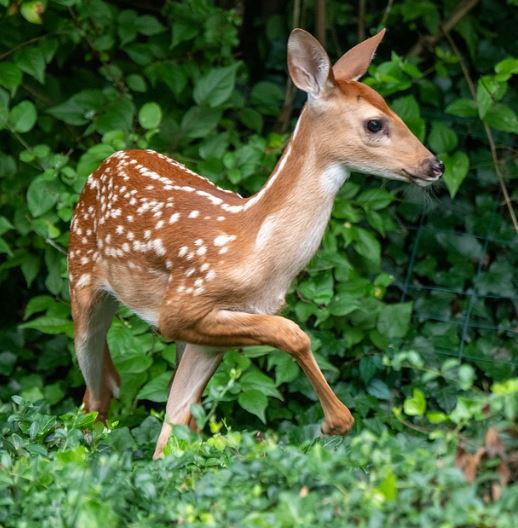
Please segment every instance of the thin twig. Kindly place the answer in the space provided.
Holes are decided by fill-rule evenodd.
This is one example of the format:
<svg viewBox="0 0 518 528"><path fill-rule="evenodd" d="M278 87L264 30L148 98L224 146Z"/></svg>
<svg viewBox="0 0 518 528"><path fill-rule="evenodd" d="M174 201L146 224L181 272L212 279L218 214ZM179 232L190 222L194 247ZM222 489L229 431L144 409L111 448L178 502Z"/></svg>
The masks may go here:
<svg viewBox="0 0 518 528"><path fill-rule="evenodd" d="M49 37L49 35L41 35L36 37L35 37L21 43L8 50L0 55L0 60L4 59L19 49L26 46L38 41L47 37Z"/></svg>
<svg viewBox="0 0 518 528"><path fill-rule="evenodd" d="M442 38L443 34L450 32L460 21L464 17L478 4L480 0L463 0L456 8L446 20L441 23L440 28L435 34L431 35L421 36L417 42L409 52L407 56L418 56L426 49L430 49Z"/></svg>
<svg viewBox="0 0 518 528"><path fill-rule="evenodd" d="M494 138L490 128L482 119L482 122L490 148L494 167L504 198L507 207L516 233L518 234L518 222L512 205L511 200L505 181L504 176L501 171ZM471 95L476 103L477 97L477 93L475 85L470 75L465 59L452 38L448 31L444 30L444 34L457 57Z"/></svg>
<svg viewBox="0 0 518 528"><path fill-rule="evenodd" d="M386 7L382 18L380 23L380 27L384 27L386 23L391 10L394 2L394 0L388 0L387 6Z"/></svg>
<svg viewBox="0 0 518 528"><path fill-rule="evenodd" d="M316 5L316 9L315 16L316 20L315 25L316 36L317 38L324 48L326 48L326 40L327 18L327 6L325 0L317 0Z"/></svg>
<svg viewBox="0 0 518 528"><path fill-rule="evenodd" d="M358 29L358 42L362 42L366 38L365 23L365 16L366 0L360 0L358 7L358 21L357 25Z"/></svg>
<svg viewBox="0 0 518 528"><path fill-rule="evenodd" d="M67 251L53 240L49 238L46 238L45 240L46 242L60 253L64 255L67 255Z"/></svg>
<svg viewBox="0 0 518 528"><path fill-rule="evenodd" d="M293 109L293 103L296 91L291 79L288 77L286 84L285 95L283 107L276 124L275 129L279 132L283 133L286 132ZM300 27L301 13L301 0L294 0L293 7L292 28Z"/></svg>

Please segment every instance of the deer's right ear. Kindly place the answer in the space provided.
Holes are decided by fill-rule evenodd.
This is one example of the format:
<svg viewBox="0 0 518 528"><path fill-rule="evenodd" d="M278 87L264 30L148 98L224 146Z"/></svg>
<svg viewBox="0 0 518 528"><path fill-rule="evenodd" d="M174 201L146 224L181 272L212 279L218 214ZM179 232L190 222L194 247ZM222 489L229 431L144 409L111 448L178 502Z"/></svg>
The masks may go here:
<svg viewBox="0 0 518 528"><path fill-rule="evenodd" d="M312 35L301 29L296 28L291 33L288 42L288 67L291 79L298 88L306 92L313 97L318 97L324 89L332 73L330 62L327 54L319 42Z"/></svg>

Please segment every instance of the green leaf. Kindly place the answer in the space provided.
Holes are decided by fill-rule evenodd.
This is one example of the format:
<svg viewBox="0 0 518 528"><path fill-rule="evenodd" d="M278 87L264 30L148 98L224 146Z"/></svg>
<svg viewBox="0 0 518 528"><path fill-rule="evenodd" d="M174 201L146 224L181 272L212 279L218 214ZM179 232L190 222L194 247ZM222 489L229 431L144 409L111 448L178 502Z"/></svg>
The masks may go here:
<svg viewBox="0 0 518 528"><path fill-rule="evenodd" d="M70 320L58 317L45 315L20 325L19 328L24 329L34 329L46 334L65 334L70 337L74 335L72 322Z"/></svg>
<svg viewBox="0 0 518 528"><path fill-rule="evenodd" d="M421 141L424 139L425 129L425 122L420 116L420 111L418 102L412 95L401 97L393 101L392 106L393 110L400 116L410 129Z"/></svg>
<svg viewBox="0 0 518 528"><path fill-rule="evenodd" d="M199 106L193 106L183 116L181 124L181 129L188 138L200 138L209 136L216 127L221 117L221 111L215 109Z"/></svg>
<svg viewBox="0 0 518 528"><path fill-rule="evenodd" d="M440 121L434 121L432 124L432 128L429 135L428 140L429 145L433 152L438 153L446 153L455 149L458 144L458 138L456 132L451 127Z"/></svg>
<svg viewBox="0 0 518 528"><path fill-rule="evenodd" d="M358 227L356 231L356 239L353 243L354 249L361 255L373 264L374 266L379 267L381 255L381 247L379 242L373 234L374 233Z"/></svg>
<svg viewBox="0 0 518 528"><path fill-rule="evenodd" d="M423 416L426 411L426 400L423 392L419 388L414 388L412 397L405 399L403 408L405 413L410 416Z"/></svg>
<svg viewBox="0 0 518 528"><path fill-rule="evenodd" d="M264 395L280 398L282 397L276 388L273 380L259 370L252 368L243 374L240 380L241 386L244 391L255 390L260 390Z"/></svg>
<svg viewBox="0 0 518 528"><path fill-rule="evenodd" d="M518 118L515 112L509 107L502 104L496 104L488 110L483 120L491 127L495 129L516 134L518 134Z"/></svg>
<svg viewBox="0 0 518 528"><path fill-rule="evenodd" d="M66 101L47 110L49 114L63 121L68 124L75 125L83 125L91 122L94 118L98 109L104 104L104 97L101 90L84 90L71 97Z"/></svg>
<svg viewBox="0 0 518 528"><path fill-rule="evenodd" d="M499 83L494 77L486 75L480 78L477 84L477 102L479 117L484 118L491 106L502 97L505 93L507 86L505 83Z"/></svg>
<svg viewBox="0 0 518 528"><path fill-rule="evenodd" d="M168 389L172 374L171 372L164 372L157 376L142 387L136 397L137 399L142 400L142 399L160 403L166 402L168 397Z"/></svg>
<svg viewBox="0 0 518 528"><path fill-rule="evenodd" d="M99 112L95 119L96 129L102 134L114 130L118 130L129 131L131 128L135 109L132 101L130 97L121 97L116 100L112 101Z"/></svg>
<svg viewBox="0 0 518 528"><path fill-rule="evenodd" d="M41 175L33 180L29 186L27 192L27 205L32 216L35 217L41 216L55 205L59 198L59 188L58 183L54 180L50 179L45 175Z"/></svg>
<svg viewBox="0 0 518 528"><path fill-rule="evenodd" d="M496 76L498 81L506 81L513 75L518 73L518 58L513 58L509 57L499 62L495 67Z"/></svg>
<svg viewBox="0 0 518 528"><path fill-rule="evenodd" d="M148 102L143 105L139 111L138 115L138 119L141 126L146 129L153 129L158 127L162 119L162 112L160 107L157 103L153 102Z"/></svg>
<svg viewBox="0 0 518 528"><path fill-rule="evenodd" d="M14 92L21 83L22 79L22 73L20 69L16 64L9 62L0 62L0 85L6 88L12 92Z"/></svg>
<svg viewBox="0 0 518 528"><path fill-rule="evenodd" d="M29 22L35 24L42 24L42 19L41 15L44 13L46 5L44 1L40 0L31 0L22 3L20 10L21 15Z"/></svg>
<svg viewBox="0 0 518 528"><path fill-rule="evenodd" d="M443 155L443 161L445 165L445 172L443 177L452 198L455 196L463 181L467 175L469 168L469 158L464 152L458 151L451 155Z"/></svg>
<svg viewBox="0 0 518 528"><path fill-rule="evenodd" d="M250 413L256 416L264 423L266 423L265 414L265 410L267 406L268 402L267 398L261 391L257 390L247 390L247 391L240 393L238 397L238 402L241 407Z"/></svg>
<svg viewBox="0 0 518 528"><path fill-rule="evenodd" d="M155 35L165 31L165 27L158 21L156 17L149 15L138 16L134 22L136 28L138 32L144 35L149 36Z"/></svg>
<svg viewBox="0 0 518 528"><path fill-rule="evenodd" d="M205 104L213 108L220 106L230 97L234 88L236 73L239 64L236 63L231 66L213 69L203 76L199 78L195 85L193 96L196 102L200 105Z"/></svg>
<svg viewBox="0 0 518 528"><path fill-rule="evenodd" d="M77 169L78 177L85 178L97 168L104 159L113 154L115 150L112 146L104 144L100 144L92 147L83 154L78 164Z"/></svg>
<svg viewBox="0 0 518 528"><path fill-rule="evenodd" d="M0 216L0 235L2 235L6 232L14 228L14 227L10 221L6 218L4 216Z"/></svg>
<svg viewBox="0 0 518 528"><path fill-rule="evenodd" d="M386 208L389 204L393 202L395 198L393 194L383 189L379 188L371 188L373 189L368 189L363 192L354 200L366 210L378 210Z"/></svg>
<svg viewBox="0 0 518 528"><path fill-rule="evenodd" d="M130 89L136 92L145 92L147 88L145 80L141 75L135 74L130 74L126 79L127 84Z"/></svg>
<svg viewBox="0 0 518 528"><path fill-rule="evenodd" d="M28 47L21 50L16 57L16 64L22 71L32 76L41 83L44 83L45 59L44 53L40 47Z"/></svg>
<svg viewBox="0 0 518 528"><path fill-rule="evenodd" d="M386 400L391 400L391 392L389 388L386 383L379 379L374 379L367 387L367 392L371 395L379 399Z"/></svg>
<svg viewBox="0 0 518 528"><path fill-rule="evenodd" d="M25 100L12 108L9 114L9 121L10 125L16 132L25 133L31 130L36 122L37 114L36 108L32 102Z"/></svg>
<svg viewBox="0 0 518 528"><path fill-rule="evenodd" d="M12 252L9 246L5 240L1 237L0 238L0 253L6 253L4 254L12 255Z"/></svg>
<svg viewBox="0 0 518 528"><path fill-rule="evenodd" d="M384 479L376 489L384 496L385 500L394 501L396 500L398 495L397 484L397 480L395 475L391 468Z"/></svg>
<svg viewBox="0 0 518 528"><path fill-rule="evenodd" d="M477 107L475 102L471 99L459 98L454 101L448 105L445 111L450 114L455 116L462 117L477 117Z"/></svg>
<svg viewBox="0 0 518 528"><path fill-rule="evenodd" d="M148 356L139 354L134 354L130 355L124 354L126 355L121 356L117 362L116 361L116 366L119 371L124 374L135 374L144 372L150 368L153 363L152 358Z"/></svg>
<svg viewBox="0 0 518 528"><path fill-rule="evenodd" d="M412 302L387 305L382 307L378 317L377 329L381 334L390 339L401 338L405 336L409 330L412 311Z"/></svg>

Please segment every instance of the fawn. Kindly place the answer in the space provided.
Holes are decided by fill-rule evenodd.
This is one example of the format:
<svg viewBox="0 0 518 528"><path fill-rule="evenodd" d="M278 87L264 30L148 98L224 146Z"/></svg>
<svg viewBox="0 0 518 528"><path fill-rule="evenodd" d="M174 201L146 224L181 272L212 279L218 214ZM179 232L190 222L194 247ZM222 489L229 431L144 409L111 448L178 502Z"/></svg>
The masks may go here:
<svg viewBox="0 0 518 528"><path fill-rule="evenodd" d="M191 423L191 404L199 401L206 385L220 363L225 348L261 344L270 345L290 354L309 378L324 410L323 433L345 435L355 422L349 410L332 392L313 356L309 337L292 321L275 314L281 309L289 284L317 251L331 213L334 197L352 170L425 186L441 178L445 166L425 148L375 90L357 81L366 71L385 30L347 51L332 68L325 50L313 36L300 29L294 29L288 40L288 66L291 79L308 97L289 142L271 176L260 191L248 199L222 189L172 159L151 150L126 150L111 154L87 180L72 220L68 258L71 300L77 358L87 386L83 402L87 411L98 411L100 420L106 417L112 396L118 396L120 380L107 347L106 335L120 301L178 346L177 368L169 392L166 415L153 458L161 458L173 425Z"/></svg>

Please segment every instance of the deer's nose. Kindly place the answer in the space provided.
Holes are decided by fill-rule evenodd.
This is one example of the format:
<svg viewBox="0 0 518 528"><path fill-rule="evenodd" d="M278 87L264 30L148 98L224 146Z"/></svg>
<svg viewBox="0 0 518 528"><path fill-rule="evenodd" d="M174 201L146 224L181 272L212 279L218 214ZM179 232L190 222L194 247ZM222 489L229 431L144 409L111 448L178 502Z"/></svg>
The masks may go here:
<svg viewBox="0 0 518 528"><path fill-rule="evenodd" d="M445 170L444 164L442 161L435 157L430 160L429 170L429 174L431 178L437 179L441 177L444 173L444 168Z"/></svg>

